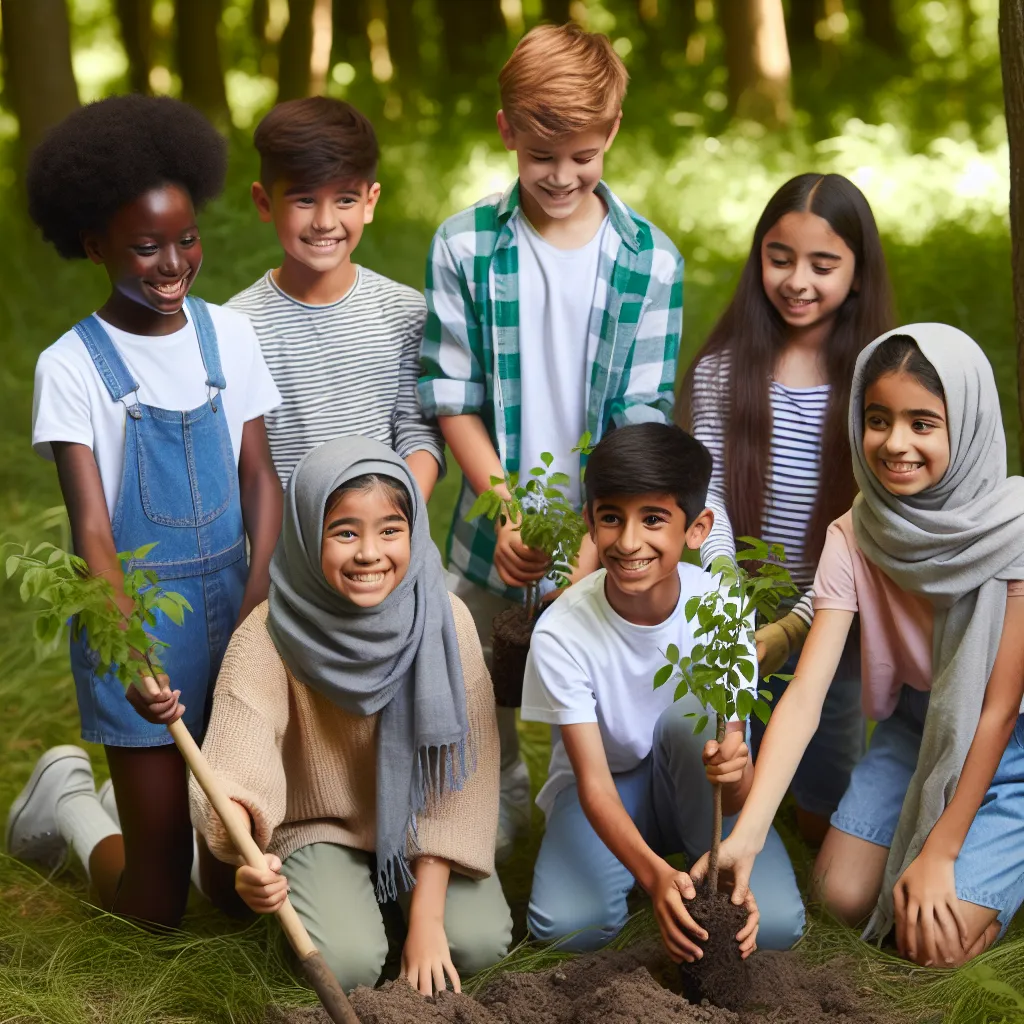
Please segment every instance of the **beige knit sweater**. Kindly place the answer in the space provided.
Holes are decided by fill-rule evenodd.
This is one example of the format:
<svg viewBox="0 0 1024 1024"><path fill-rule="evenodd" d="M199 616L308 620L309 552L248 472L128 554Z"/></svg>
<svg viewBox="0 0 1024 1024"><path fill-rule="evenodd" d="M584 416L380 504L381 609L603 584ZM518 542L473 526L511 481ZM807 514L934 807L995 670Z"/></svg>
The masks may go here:
<svg viewBox="0 0 1024 1024"><path fill-rule="evenodd" d="M370 852L375 849L376 747L379 714L367 718L349 714L290 674L277 651L266 627L268 606L265 602L253 611L231 639L218 679L203 752L231 798L247 807L254 823L254 837L260 848L283 859L299 848L317 842L330 842ZM493 873L499 797L499 749L492 688L471 614L457 597L450 594L465 682L470 733L466 761L472 769L462 789L433 798L417 821L419 852L450 860L454 869L476 879ZM220 820L193 777L189 782L192 821L217 858L234 863L234 851ZM414 855L410 836L409 857Z"/></svg>

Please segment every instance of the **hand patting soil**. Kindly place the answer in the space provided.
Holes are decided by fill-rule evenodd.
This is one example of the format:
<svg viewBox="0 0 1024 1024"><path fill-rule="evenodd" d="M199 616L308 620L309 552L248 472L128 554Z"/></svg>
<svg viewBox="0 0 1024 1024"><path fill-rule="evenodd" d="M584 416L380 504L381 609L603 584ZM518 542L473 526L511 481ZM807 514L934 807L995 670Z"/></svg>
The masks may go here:
<svg viewBox="0 0 1024 1024"><path fill-rule="evenodd" d="M838 960L824 966L811 966L796 953L758 952L749 957L750 997L746 1006L738 1011L690 1003L666 985L678 988L678 973L660 945L585 955L538 973L507 973L497 976L476 999L447 992L429 1000L418 995L402 979L377 989L357 988L351 999L362 1024L641 1024L846 1024L896 1024L893 1012L870 1006L851 981L847 966ZM265 1024L331 1024L325 1012L320 1008L287 1012L269 1011Z"/></svg>
<svg viewBox="0 0 1024 1024"><path fill-rule="evenodd" d="M708 939L700 943L704 957L692 963L683 962L679 966L682 993L689 1002L697 1004L706 999L715 1006L736 1009L747 1004L750 999L751 977L747 961L742 960L735 937L747 922L748 914L745 907L733 905L727 893L712 892L704 882L698 889L695 899L686 901L686 906L693 919L708 932Z"/></svg>
<svg viewBox="0 0 1024 1024"><path fill-rule="evenodd" d="M535 620L528 619L525 607L515 606L498 614L493 620L492 633L492 668L491 672L496 704L503 707L520 707L526 662Z"/></svg>

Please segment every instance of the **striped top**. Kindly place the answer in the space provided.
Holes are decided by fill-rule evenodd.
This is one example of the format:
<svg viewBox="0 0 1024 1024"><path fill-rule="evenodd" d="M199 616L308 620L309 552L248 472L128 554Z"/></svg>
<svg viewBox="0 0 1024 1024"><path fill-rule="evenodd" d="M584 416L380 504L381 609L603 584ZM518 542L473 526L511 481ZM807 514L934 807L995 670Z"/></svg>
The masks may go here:
<svg viewBox="0 0 1024 1024"><path fill-rule="evenodd" d="M822 437L830 391L828 384L810 388L788 388L772 380L770 390L773 422L761 537L767 543L784 545L785 565L802 593L793 610L808 622L812 619L811 591L816 565L805 557L804 548L818 490ZM725 435L728 416L728 356L714 355L703 358L695 369L691 404L694 436L707 446L715 459L708 495L708 505L715 513L715 523L701 550L701 561L706 568L719 555L736 555L736 541L726 507L726 485L724 459Z"/></svg>
<svg viewBox="0 0 1024 1024"><path fill-rule="evenodd" d="M284 487L298 461L315 447L338 436L361 435L388 445L403 459L418 449L431 452L444 472L444 445L436 422L425 418L418 401L419 353L426 311L421 293L360 266L355 284L340 300L327 305L309 305L282 292L270 272L226 303L247 316L254 326L266 363L283 399L280 407L265 416L272 457Z"/></svg>

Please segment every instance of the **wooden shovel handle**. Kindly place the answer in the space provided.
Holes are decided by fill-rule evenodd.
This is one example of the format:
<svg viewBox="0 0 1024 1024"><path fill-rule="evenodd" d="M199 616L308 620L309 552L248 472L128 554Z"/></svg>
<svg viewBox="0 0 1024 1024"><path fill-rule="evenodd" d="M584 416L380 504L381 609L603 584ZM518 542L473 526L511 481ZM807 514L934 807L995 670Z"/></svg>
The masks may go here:
<svg viewBox="0 0 1024 1024"><path fill-rule="evenodd" d="M229 797L182 720L178 719L167 728L189 768L222 821L233 845L249 866L261 871L266 868L266 860L249 831L242 825ZM335 1024L359 1024L359 1020L342 988L312 941L293 906L287 898L276 913L288 940L324 1007Z"/></svg>

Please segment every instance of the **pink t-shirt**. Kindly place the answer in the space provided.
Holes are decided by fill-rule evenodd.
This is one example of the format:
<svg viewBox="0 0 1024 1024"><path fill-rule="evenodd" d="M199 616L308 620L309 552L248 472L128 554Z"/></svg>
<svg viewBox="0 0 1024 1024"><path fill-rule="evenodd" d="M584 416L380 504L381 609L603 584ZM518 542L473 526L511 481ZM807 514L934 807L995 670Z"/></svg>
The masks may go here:
<svg viewBox="0 0 1024 1024"><path fill-rule="evenodd" d="M860 613L861 645L862 704L865 715L877 722L889 717L895 709L901 687L906 684L920 691L930 691L932 675L933 610L929 601L921 595L902 590L862 553L855 538L851 510L830 525L817 569L814 586L815 611L829 609ZM1024 595L1024 582L1008 582L1008 595Z"/></svg>

